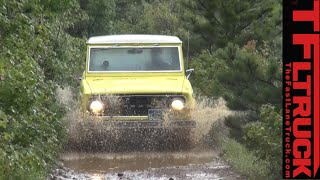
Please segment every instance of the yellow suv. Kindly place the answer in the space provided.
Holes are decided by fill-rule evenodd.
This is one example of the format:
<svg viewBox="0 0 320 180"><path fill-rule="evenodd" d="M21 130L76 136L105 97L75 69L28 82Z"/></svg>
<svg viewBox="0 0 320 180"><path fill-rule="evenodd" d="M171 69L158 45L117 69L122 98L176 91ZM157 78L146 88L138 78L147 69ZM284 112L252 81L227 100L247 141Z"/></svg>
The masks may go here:
<svg viewBox="0 0 320 180"><path fill-rule="evenodd" d="M113 124L117 127L122 128L143 128L150 127L154 128L163 127L165 123L171 127L195 127L195 122L191 120L191 111L194 105L193 90L188 78L193 69L185 70L184 60L182 50L182 42L179 38L174 36L154 35L110 35L91 37L87 42L87 48L86 67L81 82L81 99L83 111L91 116L102 119Z"/></svg>

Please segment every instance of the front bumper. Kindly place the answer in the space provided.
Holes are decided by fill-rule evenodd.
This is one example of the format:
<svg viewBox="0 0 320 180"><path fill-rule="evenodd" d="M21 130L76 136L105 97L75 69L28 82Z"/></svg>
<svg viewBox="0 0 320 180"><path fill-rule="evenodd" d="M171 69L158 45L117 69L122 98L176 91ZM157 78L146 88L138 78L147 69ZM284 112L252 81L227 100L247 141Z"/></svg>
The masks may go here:
<svg viewBox="0 0 320 180"><path fill-rule="evenodd" d="M105 127L113 128L118 129L129 129L150 128L195 128L197 123L193 120L166 120L150 120L148 116L101 116L97 116L93 118L95 119L90 118L87 122L89 123L95 121L97 121L102 122Z"/></svg>
<svg viewBox="0 0 320 180"><path fill-rule="evenodd" d="M178 121L174 121L166 123L162 121L105 121L104 124L113 128L120 129L131 129L150 128L192 128L196 127L196 123L194 121L188 120L180 120Z"/></svg>

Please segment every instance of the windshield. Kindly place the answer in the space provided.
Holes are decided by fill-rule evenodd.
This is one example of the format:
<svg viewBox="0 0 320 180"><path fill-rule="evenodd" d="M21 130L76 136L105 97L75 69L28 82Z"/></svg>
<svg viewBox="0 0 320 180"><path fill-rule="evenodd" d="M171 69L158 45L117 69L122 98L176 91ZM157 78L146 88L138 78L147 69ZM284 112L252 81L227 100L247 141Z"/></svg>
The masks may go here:
<svg viewBox="0 0 320 180"><path fill-rule="evenodd" d="M178 47L147 47L139 48L135 47L125 48L90 48L89 71L181 71L179 56L179 52Z"/></svg>

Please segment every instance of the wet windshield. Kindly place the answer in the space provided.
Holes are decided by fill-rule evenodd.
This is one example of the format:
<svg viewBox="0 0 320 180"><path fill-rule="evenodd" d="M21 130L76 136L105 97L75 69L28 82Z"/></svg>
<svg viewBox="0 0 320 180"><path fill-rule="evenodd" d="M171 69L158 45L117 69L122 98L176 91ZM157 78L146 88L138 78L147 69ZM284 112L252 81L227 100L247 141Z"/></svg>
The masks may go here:
<svg viewBox="0 0 320 180"><path fill-rule="evenodd" d="M179 56L179 52L178 47L159 47L133 48L90 48L89 71L181 71Z"/></svg>

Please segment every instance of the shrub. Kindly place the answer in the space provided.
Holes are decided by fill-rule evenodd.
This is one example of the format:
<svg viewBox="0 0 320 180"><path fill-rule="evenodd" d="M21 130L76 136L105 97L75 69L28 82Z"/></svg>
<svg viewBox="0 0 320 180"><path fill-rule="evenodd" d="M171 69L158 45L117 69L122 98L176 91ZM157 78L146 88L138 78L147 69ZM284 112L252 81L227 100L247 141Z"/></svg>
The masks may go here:
<svg viewBox="0 0 320 180"><path fill-rule="evenodd" d="M277 177L281 177L282 148L282 118L281 113L276 111L274 106L268 104L261 107L260 120L256 122L250 123L244 127L244 132L245 136L244 137L247 147L254 152L256 156L260 158L269 162L269 168L273 176Z"/></svg>
<svg viewBox="0 0 320 180"><path fill-rule="evenodd" d="M56 162L58 152L59 152L64 134L62 119L65 113L65 108L56 100L55 91L57 84L61 85L66 82L70 82L70 77L83 61L80 52L81 39L73 38L64 32L64 29L73 24L73 13L77 11L77 2L73 0L57 1L35 1L31 0L23 1L10 1L6 0L0 2L0 92L0 179L45 179L48 172Z"/></svg>
<svg viewBox="0 0 320 180"><path fill-rule="evenodd" d="M224 157L227 161L229 163L238 171L242 174L253 180L258 179L267 179L269 173L268 166L267 168L268 163L265 161L258 158L252 153L246 149L243 145L238 142L234 140L229 138L225 138L222 144L222 149L224 153Z"/></svg>
<svg viewBox="0 0 320 180"><path fill-rule="evenodd" d="M3 75L4 80L0 82L0 101L2 104L0 108L0 174L7 177L17 177L39 179L43 178L54 162L61 142L63 131L61 120L64 114L64 110L57 102L53 92L54 86L52 82L44 80L40 70L34 62L29 59L24 59L26 60L14 66L7 64L6 69Z"/></svg>

